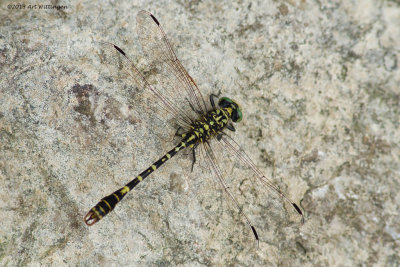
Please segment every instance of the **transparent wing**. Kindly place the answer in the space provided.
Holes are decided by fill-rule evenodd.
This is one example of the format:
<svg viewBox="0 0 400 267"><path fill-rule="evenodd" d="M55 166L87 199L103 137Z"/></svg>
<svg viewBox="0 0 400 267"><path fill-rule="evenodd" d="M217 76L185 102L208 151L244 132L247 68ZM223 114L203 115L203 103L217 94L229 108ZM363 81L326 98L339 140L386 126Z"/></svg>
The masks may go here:
<svg viewBox="0 0 400 267"><path fill-rule="evenodd" d="M259 241L258 235L254 227L249 218L243 210L234 196L227 184L224 177L222 172L218 164L218 162L213 150L208 142L205 142L203 148L204 146L207 162L213 171L222 187L225 193L233 203L237 209L239 213L245 220L248 225L251 229L257 241L258 245Z"/></svg>
<svg viewBox="0 0 400 267"><path fill-rule="evenodd" d="M251 159L231 137L225 134L224 134L221 139L216 141L221 144L225 150L229 151L231 155L237 157L244 166L251 169L252 174L250 176L252 178L256 177L256 181L260 182L264 188L268 191L268 199L264 200L273 206L276 212L278 212L281 218L287 218L291 221L300 222L304 223L304 217L302 212L300 208L288 197L268 178L259 170Z"/></svg>
<svg viewBox="0 0 400 267"><path fill-rule="evenodd" d="M111 72L116 76L119 74L123 74L128 79L134 82L138 87L151 93L158 99L157 104L161 106L162 110L164 110L170 114L178 124L187 129L192 123L192 118L177 105L166 95L164 91L156 87L151 85L142 73L140 73L138 69L132 61L128 56L122 49L115 45L111 43L105 42L99 42L102 51L100 55L103 62L107 64Z"/></svg>
<svg viewBox="0 0 400 267"><path fill-rule="evenodd" d="M158 81L158 86L162 86L163 94L168 98L181 107L188 114L192 113L195 119L200 114L206 114L207 110L207 106L201 93L193 79L187 72L175 54L171 45L163 29L157 19L150 13L146 11L140 11L137 16L137 30L139 38L143 51L150 62L149 63L157 69L159 74Z"/></svg>

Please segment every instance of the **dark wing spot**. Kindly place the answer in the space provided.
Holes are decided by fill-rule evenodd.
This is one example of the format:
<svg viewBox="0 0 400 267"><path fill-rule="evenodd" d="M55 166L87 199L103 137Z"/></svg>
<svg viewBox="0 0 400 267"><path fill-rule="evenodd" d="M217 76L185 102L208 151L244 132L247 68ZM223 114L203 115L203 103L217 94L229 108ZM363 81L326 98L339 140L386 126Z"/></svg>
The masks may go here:
<svg viewBox="0 0 400 267"><path fill-rule="evenodd" d="M251 228L255 237L257 241L257 245L259 246L259 238L257 233L254 227L252 225Z"/></svg>
<svg viewBox="0 0 400 267"><path fill-rule="evenodd" d="M161 25L160 24L156 18L151 14L150 15L151 17L157 25Z"/></svg>
<svg viewBox="0 0 400 267"><path fill-rule="evenodd" d="M292 203L292 204L296 210L300 215L304 215L303 214L299 207L294 203Z"/></svg>
<svg viewBox="0 0 400 267"><path fill-rule="evenodd" d="M124 55L125 56L126 56L125 52L117 46L115 45L113 45L117 51Z"/></svg>

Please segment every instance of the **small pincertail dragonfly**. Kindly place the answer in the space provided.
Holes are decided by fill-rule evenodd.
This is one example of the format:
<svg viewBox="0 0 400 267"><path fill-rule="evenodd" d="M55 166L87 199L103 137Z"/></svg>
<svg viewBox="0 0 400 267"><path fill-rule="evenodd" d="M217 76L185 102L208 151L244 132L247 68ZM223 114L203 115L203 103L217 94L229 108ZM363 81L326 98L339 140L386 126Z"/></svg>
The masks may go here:
<svg viewBox="0 0 400 267"><path fill-rule="evenodd" d="M219 182L224 192L233 203L239 213L250 228L258 243L259 237L253 224L240 205L227 185L224 174L221 170L212 143L217 142L245 165L250 170L251 176L260 182L273 198L274 205L299 221L305 221L301 208L288 197L268 178L259 170L250 158L226 132L226 130L235 131L234 123L242 121L242 111L237 102L227 97L220 97L216 106L214 99L219 96L212 94L209 98L211 108L208 107L198 87L176 56L168 39L158 20L150 13L146 11L140 11L137 16L137 29L140 42L145 54L152 65L161 71L157 79L158 87L150 84L144 75L140 73L132 61L122 49L111 43L101 43L105 54L109 58L105 60L110 64L117 64L119 70L136 83L138 87L151 92L155 100L160 102L163 109L174 117L174 122L185 131L181 136L181 140L178 144L123 187L103 198L91 209L84 218L85 223L90 227L112 211L115 207L131 190L152 173L179 152L188 147L193 151L192 171L196 158L196 152L200 150L210 168Z"/></svg>

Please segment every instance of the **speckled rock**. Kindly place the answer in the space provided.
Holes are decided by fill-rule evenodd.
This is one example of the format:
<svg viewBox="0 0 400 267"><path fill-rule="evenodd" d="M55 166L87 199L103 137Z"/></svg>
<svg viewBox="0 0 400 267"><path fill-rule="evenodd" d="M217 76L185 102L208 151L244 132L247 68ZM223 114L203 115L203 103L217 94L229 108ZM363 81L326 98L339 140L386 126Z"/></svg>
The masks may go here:
<svg viewBox="0 0 400 267"><path fill-rule="evenodd" d="M121 265L144 266L400 266L400 218L400 129L400 5L398 1L244 1L113 1L101 4L87 1L72 1L65 6L16 6L16 2L2 1L0 12L0 199L0 266L117 266ZM205 96L220 91L238 101L242 106L244 118L231 135L242 146L258 167L305 211L305 224L290 223L283 217L277 216L274 208L265 204L270 197L245 172L241 175L239 163L221 150L218 155L230 187L242 205L248 205L247 213L256 226L261 240L258 249L251 231L223 194L218 183L199 153L199 162L192 173L190 155L177 156L137 187L111 214L89 229L82 218L101 198L122 186L173 147L175 130L153 107L155 99L123 77L110 75L98 51L98 41L116 42L141 66L145 63L136 32L136 13L142 9L149 10L159 19L183 64L196 81Z"/></svg>

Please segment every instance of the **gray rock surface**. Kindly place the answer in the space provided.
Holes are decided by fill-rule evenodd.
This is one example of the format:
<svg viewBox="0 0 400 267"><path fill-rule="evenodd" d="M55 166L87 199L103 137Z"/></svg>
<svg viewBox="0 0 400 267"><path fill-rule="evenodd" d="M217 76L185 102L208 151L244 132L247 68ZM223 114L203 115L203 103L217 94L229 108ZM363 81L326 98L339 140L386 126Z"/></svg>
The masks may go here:
<svg viewBox="0 0 400 267"><path fill-rule="evenodd" d="M119 1L97 4L91 1L71 1L63 8L15 6L16 2L2 1L0 12L0 266L78 265L89 266L204 266L267 266L399 266L400 222L400 133L399 129L400 107L400 1L245 1ZM236 166L230 165L227 154L217 151L231 189L235 192L241 204L248 204L248 215L257 228L261 241L258 249L251 231L229 203L203 161L190 173L191 160L186 156L177 156L142 183L108 216L89 229L82 220L86 212L104 196L119 188L147 167L173 146L174 128L167 125L160 114L149 108L155 100L122 77L112 77L100 60L97 41L112 41L124 48L136 62L144 63L136 33L136 13L142 9L150 11L159 19L183 64L196 81L204 94L221 91L237 100L243 108L244 119L231 134L264 173L305 211L305 224L290 223L283 217L277 216L274 207L263 205L269 196L242 171L236 158L231 158Z"/></svg>

